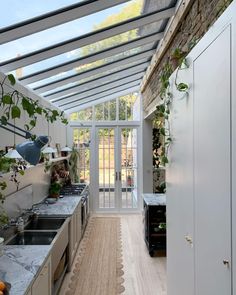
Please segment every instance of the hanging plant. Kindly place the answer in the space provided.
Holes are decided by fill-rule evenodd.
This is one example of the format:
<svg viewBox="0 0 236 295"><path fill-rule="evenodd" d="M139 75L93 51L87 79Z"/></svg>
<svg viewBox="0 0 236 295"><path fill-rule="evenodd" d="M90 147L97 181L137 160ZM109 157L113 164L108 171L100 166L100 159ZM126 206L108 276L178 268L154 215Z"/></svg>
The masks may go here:
<svg viewBox="0 0 236 295"><path fill-rule="evenodd" d="M52 123L59 120L64 124L68 124L68 121L64 115L64 112L53 109L43 107L38 100L34 100L26 96L19 92L20 91L15 90L8 92L5 91L4 86L5 81L8 80L13 87L16 82L15 77L11 74L10 74L4 78L2 82L0 82L0 107L1 111L0 124L7 125L7 122L12 119L19 119L22 114L22 110L24 110L28 116L29 120L24 126L26 131L31 131L36 125L38 116L43 116L48 122ZM34 135L32 139L36 138Z"/></svg>
<svg viewBox="0 0 236 295"><path fill-rule="evenodd" d="M156 107L156 115L154 121L159 130L161 138L160 141L163 144L159 148L157 153L155 156L160 160L160 164L164 166L169 163L168 154L169 148L173 140L172 139L171 135L169 118L170 114L170 104L171 106L173 96L170 90L170 83L169 79L177 65L177 68L174 83L177 90L186 94L188 94L189 86L187 83L182 82L178 82L178 77L179 71L188 68L188 64L185 57L187 53L182 51L177 47L173 52L171 58L170 56L170 61L174 62L174 70L169 61L165 64L161 73L160 80L160 96L162 103Z"/></svg>
<svg viewBox="0 0 236 295"><path fill-rule="evenodd" d="M72 149L69 161L69 167L70 175L72 182L76 183L80 182L80 180L78 172L78 166L79 156L79 152L75 146L73 146Z"/></svg>
<svg viewBox="0 0 236 295"><path fill-rule="evenodd" d="M7 79L11 86L15 86L16 82L14 75L8 74L0 83L0 124L5 127L10 120L20 119L22 115L22 109L28 115L28 119L23 128L27 131L31 131L36 126L38 117L41 116L45 118L48 122L52 123L58 120L60 120L63 124L67 125L68 121L65 116L64 112L53 109L43 107L38 100L34 100L24 95L16 90L6 91L4 85ZM16 186L17 191L20 183L17 175L24 175L24 170L26 169L26 165L25 161L17 159L10 159L5 157L2 152L0 155L0 173L4 173L11 172L9 180L13 182ZM0 225L6 223L8 219L5 211L2 205L3 205L5 198L4 192L7 188L7 184L5 180L0 182ZM33 140L37 137L32 134L31 139Z"/></svg>

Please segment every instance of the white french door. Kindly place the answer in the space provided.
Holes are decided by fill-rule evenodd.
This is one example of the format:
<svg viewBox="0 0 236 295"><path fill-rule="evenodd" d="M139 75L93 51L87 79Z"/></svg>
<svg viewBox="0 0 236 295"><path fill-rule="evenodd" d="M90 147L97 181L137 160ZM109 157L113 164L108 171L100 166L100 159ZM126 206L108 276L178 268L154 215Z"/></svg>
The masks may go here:
<svg viewBox="0 0 236 295"><path fill-rule="evenodd" d="M111 126L107 127L96 127L96 155L97 159L96 170L97 185L96 190L96 211L126 211L137 210L138 206L138 189L137 185L138 181L138 169L137 160L138 156L137 133L138 132L137 127L118 127Z"/></svg>

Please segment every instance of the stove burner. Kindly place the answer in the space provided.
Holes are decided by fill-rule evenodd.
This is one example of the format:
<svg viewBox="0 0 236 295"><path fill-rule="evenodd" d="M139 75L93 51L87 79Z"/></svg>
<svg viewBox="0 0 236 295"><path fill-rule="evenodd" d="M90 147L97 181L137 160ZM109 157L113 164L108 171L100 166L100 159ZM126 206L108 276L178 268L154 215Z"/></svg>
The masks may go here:
<svg viewBox="0 0 236 295"><path fill-rule="evenodd" d="M74 184L72 185L63 187L61 190L60 194L63 195L77 195L77 196L81 195L86 187L86 184Z"/></svg>

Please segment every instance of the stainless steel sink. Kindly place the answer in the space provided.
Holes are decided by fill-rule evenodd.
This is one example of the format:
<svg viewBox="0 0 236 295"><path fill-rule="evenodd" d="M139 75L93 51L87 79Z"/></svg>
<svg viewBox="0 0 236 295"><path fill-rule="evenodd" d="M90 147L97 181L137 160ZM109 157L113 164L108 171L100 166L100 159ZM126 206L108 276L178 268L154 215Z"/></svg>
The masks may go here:
<svg viewBox="0 0 236 295"><path fill-rule="evenodd" d="M25 231L21 232L16 235L5 244L10 245L50 245L52 242L57 233L58 232L52 231L48 232L50 231L45 232L41 231Z"/></svg>
<svg viewBox="0 0 236 295"><path fill-rule="evenodd" d="M65 220L65 218L58 217L51 217L53 218L47 217L38 217L34 219L33 219L25 226L25 230L56 230L60 228L64 222Z"/></svg>

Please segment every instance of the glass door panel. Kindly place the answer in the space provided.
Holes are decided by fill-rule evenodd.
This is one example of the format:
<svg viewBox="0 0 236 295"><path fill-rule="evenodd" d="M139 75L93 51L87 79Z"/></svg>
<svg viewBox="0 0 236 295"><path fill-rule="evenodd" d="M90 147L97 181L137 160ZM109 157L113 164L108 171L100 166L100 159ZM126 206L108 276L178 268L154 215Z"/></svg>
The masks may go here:
<svg viewBox="0 0 236 295"><path fill-rule="evenodd" d="M115 198L115 150L116 152L115 143L115 128L98 128L98 155L99 187L99 200L98 205L99 209L115 208L115 203L116 205Z"/></svg>
<svg viewBox="0 0 236 295"><path fill-rule="evenodd" d="M97 133L98 171L97 180L98 178L98 194L97 209L102 211L104 210L123 211L138 208L137 193L137 129L129 127L97 127Z"/></svg>
<svg viewBox="0 0 236 295"><path fill-rule="evenodd" d="M137 208L137 150L137 128L120 128L121 154L121 186L120 190L121 198L121 209L132 208Z"/></svg>

